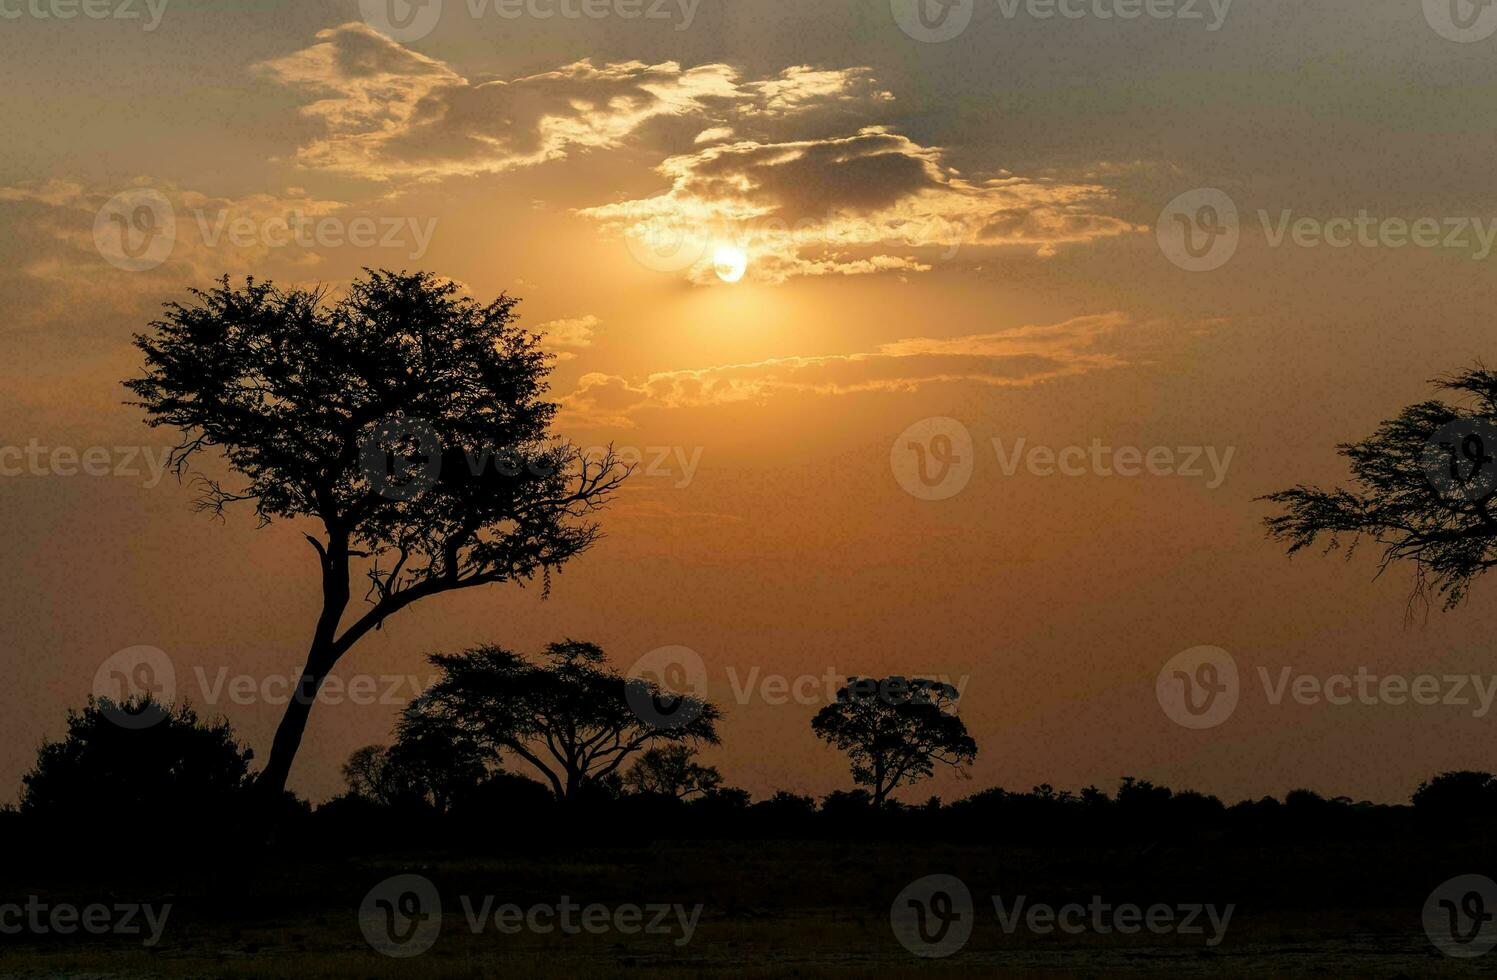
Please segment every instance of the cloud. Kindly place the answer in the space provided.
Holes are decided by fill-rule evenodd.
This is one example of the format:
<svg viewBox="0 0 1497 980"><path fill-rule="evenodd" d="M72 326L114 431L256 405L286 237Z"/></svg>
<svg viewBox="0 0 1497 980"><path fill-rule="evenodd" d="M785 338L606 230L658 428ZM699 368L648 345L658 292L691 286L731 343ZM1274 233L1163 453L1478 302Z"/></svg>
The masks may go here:
<svg viewBox="0 0 1497 980"><path fill-rule="evenodd" d="M553 346L583 348L591 346L596 328L602 323L596 315L589 314L581 317L560 319L548 322L537 327L537 332L543 334L546 342Z"/></svg>
<svg viewBox="0 0 1497 980"><path fill-rule="evenodd" d="M590 314L579 317L560 319L541 324L535 328L536 332L542 335L544 346L553 350L554 355L558 361L573 360L577 355L571 350L555 351L555 348L570 348L579 349L591 347L595 336L595 331L601 324L601 320L595 315Z"/></svg>
<svg viewBox="0 0 1497 980"><path fill-rule="evenodd" d="M620 427L631 427L634 413L648 409L677 409L762 401L788 394L831 396L861 393L912 392L934 384L963 382L997 386L1023 386L1054 378L1121 366L1128 362L1115 341L1117 334L1137 325L1121 312L1079 317L1052 325L1030 325L989 333L950 338L911 338L883 344L868 352L776 358L752 363L659 372L637 381L601 373L584 374L562 404L567 420L575 424Z"/></svg>
<svg viewBox="0 0 1497 980"><path fill-rule="evenodd" d="M1003 174L984 180L969 180L945 163L943 149L925 146L883 127L869 126L850 136L772 143L745 140L670 157L657 168L671 189L655 196L583 209L577 212L629 240L636 254L673 253L696 281L710 280L712 245L731 241L748 251L750 275L766 281L782 281L792 276L865 273L892 270L924 271L931 267L915 249L942 249L948 256L964 245L1018 245L1049 256L1061 245L1082 243L1146 230L1106 213L1113 197L1105 185Z"/></svg>
<svg viewBox="0 0 1497 980"><path fill-rule="evenodd" d="M741 112L772 118L841 103L853 104L890 97L878 90L867 69L821 70L794 66L772 79L742 82L738 70L722 63L683 68L676 62L652 64L634 61L597 66L585 59L548 72L508 80L470 81L440 62L411 51L365 25L352 23L321 31L309 48L255 65L257 71L318 98L302 110L323 125L324 135L298 150L297 159L303 166L373 179L440 177L501 172L563 158L575 151L615 148L655 119L703 114L731 105Z"/></svg>
<svg viewBox="0 0 1497 980"><path fill-rule="evenodd" d="M775 283L791 277L929 271L935 249L948 258L963 246L1022 246L1047 257L1062 247L1144 230L1111 214L1114 203L1103 172L1091 177L1021 176L1002 171L978 179L964 176L947 162L943 148L923 145L884 126L868 125L894 99L865 67L829 68L795 64L768 78L746 78L733 65L626 62L596 65L588 59L515 79L474 80L359 23L321 30L312 46L254 67L313 99L302 109L323 131L296 152L304 167L377 180L424 180L497 173L642 141L653 122L676 118L697 126L693 151L665 157L656 170L669 184L658 194L578 210L624 240L645 263L710 282L714 247L731 240L748 250L750 277Z"/></svg>
<svg viewBox="0 0 1497 980"><path fill-rule="evenodd" d="M51 289L63 311L69 304L128 309L145 295L159 297L161 277L198 284L225 274L264 273L271 259L278 259L273 269L295 276L308 273L324 261L323 249L317 246L315 221L343 212L346 205L313 197L298 187L276 194L258 193L235 198L215 196L141 178L126 186L92 187L64 180L33 181L0 187L0 212L11 235L13 261L6 263L0 277ZM118 264L129 252L146 260L138 268ZM299 219L309 246L298 245L292 230Z"/></svg>

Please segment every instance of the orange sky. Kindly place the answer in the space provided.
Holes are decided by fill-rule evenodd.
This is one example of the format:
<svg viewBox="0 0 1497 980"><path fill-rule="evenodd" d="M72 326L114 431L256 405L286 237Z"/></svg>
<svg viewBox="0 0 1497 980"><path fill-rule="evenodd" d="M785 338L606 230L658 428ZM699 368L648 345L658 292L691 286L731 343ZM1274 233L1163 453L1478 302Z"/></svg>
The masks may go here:
<svg viewBox="0 0 1497 980"><path fill-rule="evenodd" d="M1232 4L1218 31L1186 20L1038 19L980 0L967 28L946 42L910 37L887 3L702 2L663 18L482 16L450 0L428 33L399 42L379 33L352 0L244 5L171 0L153 31L133 21L20 17L0 23L9 137L1 151L0 447L162 447L117 384L139 368L128 338L165 302L224 273L338 287L364 266L430 269L482 297L518 293L526 323L550 335L562 432L581 444L639 447L648 464L603 520L608 539L558 577L552 598L508 587L426 601L362 643L338 673L425 677L422 655L493 641L527 653L565 635L600 642L622 668L656 647L683 645L699 653L727 718L710 761L756 795L785 787L819 794L847 783L845 762L809 734L827 674L940 673L967 680L961 711L981 749L970 783L942 774L928 788L949 798L987 785L1113 786L1126 773L1237 798L1309 786L1328 794L1397 801L1436 770L1493 767L1485 718L1451 705L1271 705L1256 672L1492 674L1481 640L1495 603L1483 586L1463 608L1405 628L1406 570L1283 554L1262 539L1260 493L1344 476L1333 448L1429 393L1425 380L1490 353L1491 264L1473 227L1467 247L1299 244L1275 229L1298 218L1495 220L1488 133L1496 37L1462 44L1440 34L1417 6L1391 0ZM167 652L183 693L264 752L280 708L207 690L222 670L259 681L298 670L317 602L313 555L294 526L257 530L248 510L218 524L191 512L192 487L142 476L67 475L0 476L0 634L15 680L0 697L0 783L16 787L43 735L55 737L111 653L144 644ZM1154 676L1174 654L1205 643L1230 650L1247 679L1240 707L1217 729L1187 732L1154 699ZM386 737L398 703L317 708L291 785L316 800L337 792L348 752ZM1003 464L1019 438L1025 446L1200 449L1206 476L1043 475ZM1155 234L1165 205L1196 188L1218 188L1239 212L1237 251L1209 272L1181 269ZM929 418L957 419L972 439L969 482L944 500L905 491L890 460L903 432ZM124 251L110 218L145 206L169 240L157 256L140 229ZM801 704L741 690L750 676L819 679ZM710 260L724 243L747 253L744 281L721 283ZM311 243L281 242L286 214L309 218ZM684 234L684 259L651 250ZM1216 482L1205 450L1228 463Z"/></svg>

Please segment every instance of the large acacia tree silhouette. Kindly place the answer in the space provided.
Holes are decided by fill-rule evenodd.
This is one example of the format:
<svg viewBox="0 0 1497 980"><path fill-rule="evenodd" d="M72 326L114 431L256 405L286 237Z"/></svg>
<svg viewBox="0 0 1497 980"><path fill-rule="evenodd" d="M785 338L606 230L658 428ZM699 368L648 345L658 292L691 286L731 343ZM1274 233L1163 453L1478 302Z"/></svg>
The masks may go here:
<svg viewBox="0 0 1497 980"><path fill-rule="evenodd" d="M251 501L263 526L276 518L311 518L321 527L305 536L316 551L323 601L297 688L288 704L257 785L271 795L283 792L316 693L334 666L358 641L392 615L429 596L496 583L543 578L594 543L599 529L587 517L606 501L629 472L611 452L592 460L549 433L557 406L544 400L549 366L538 337L516 324L516 298L503 295L486 306L459 295L456 286L429 274L366 270L336 302L324 290L284 289L250 279L235 289L226 276L210 291L193 290L189 303L175 303L134 343L146 355L145 375L127 382L152 426L175 426L184 435L169 457L179 477L198 453L218 449L243 482L233 487L201 475L199 508L218 515L232 502ZM367 608L348 619L352 576L361 572L368 579Z"/></svg>

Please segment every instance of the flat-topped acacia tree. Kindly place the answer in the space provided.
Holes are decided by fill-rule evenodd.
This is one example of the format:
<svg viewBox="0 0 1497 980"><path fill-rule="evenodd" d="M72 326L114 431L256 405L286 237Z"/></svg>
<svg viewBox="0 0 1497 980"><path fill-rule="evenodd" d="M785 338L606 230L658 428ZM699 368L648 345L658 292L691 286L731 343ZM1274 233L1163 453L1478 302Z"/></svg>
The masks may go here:
<svg viewBox="0 0 1497 980"><path fill-rule="evenodd" d="M235 486L199 474L199 509L218 515L233 502L251 501L263 527L278 518L308 518L318 529L304 535L316 551L323 599L297 689L290 699L257 786L273 796L283 792L317 691L339 659L390 616L428 596L496 583L529 581L539 574L548 589L551 572L592 545L600 532L588 516L607 501L630 471L610 451L592 459L549 433L557 406L544 400L550 364L535 335L518 326L514 298L504 294L486 306L460 294L456 286L429 274L367 270L336 301L324 290L284 289L250 279L236 289L225 276L213 290L192 290L191 301L167 304L164 315L134 341L146 358L144 376L126 382L152 426L173 426L183 433L169 460L180 478L197 453L218 451L241 480ZM368 577L365 605L350 612L353 576Z"/></svg>

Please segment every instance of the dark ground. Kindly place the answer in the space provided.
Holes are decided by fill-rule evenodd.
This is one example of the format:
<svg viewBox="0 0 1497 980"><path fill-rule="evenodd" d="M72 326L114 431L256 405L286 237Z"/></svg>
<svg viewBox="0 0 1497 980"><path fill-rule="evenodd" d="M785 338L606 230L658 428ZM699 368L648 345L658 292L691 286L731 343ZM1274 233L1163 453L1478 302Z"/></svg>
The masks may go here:
<svg viewBox="0 0 1497 980"><path fill-rule="evenodd" d="M1447 959L1427 939L1420 916L1432 889L1455 875L1497 869L1497 845L1492 838L1405 843L1366 840L1247 844L1207 839L1098 847L1060 842L1030 848L1013 841L953 844L913 841L668 841L607 849L546 843L473 858L438 852L363 855L302 862L285 859L203 853L179 853L102 834L82 844L84 870L63 870L33 856L5 873L0 901L172 903L159 943L147 948L139 937L0 935L0 975L27 977L699 977L846 977L975 974L1006 977L1469 976L1497 973L1497 951L1467 960ZM1060 905L1100 897L1110 903L1232 903L1236 908L1222 942L1209 949L1205 935L1045 935L1000 929L992 894ZM492 926L473 934L458 896L529 906L540 902L704 904L692 941L677 946L678 935L501 934ZM972 938L950 958L929 960L912 955L895 938L889 916L894 898L915 879L939 873L956 875L972 890L976 912ZM359 925L359 904L380 881L401 873L418 873L434 882L442 899L441 933L428 951L404 960L371 949Z"/></svg>

